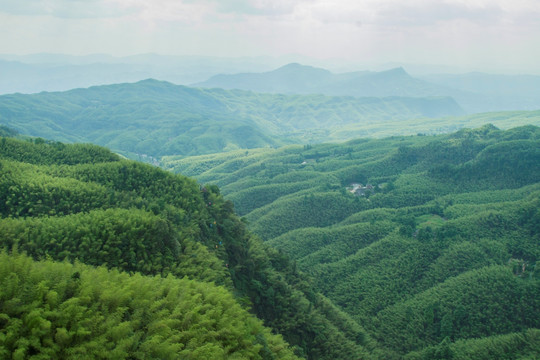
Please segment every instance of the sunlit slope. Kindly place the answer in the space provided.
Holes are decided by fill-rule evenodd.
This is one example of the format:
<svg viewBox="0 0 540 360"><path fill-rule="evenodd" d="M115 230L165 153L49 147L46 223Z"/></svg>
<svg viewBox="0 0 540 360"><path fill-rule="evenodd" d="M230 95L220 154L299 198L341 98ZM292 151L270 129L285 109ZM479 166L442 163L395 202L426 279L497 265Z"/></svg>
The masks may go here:
<svg viewBox="0 0 540 360"><path fill-rule="evenodd" d="M171 277L150 277L107 270L103 267L95 268L82 264L56 263L49 260L37 262L21 255L8 255L3 251L0 255L0 282L2 286L2 305L0 309L3 325L1 330L0 353L3 358L25 358L34 356L69 359L92 358L148 358L171 359L181 358L200 359L210 358L217 359L243 358L258 359L274 358L285 359L298 359L280 336L274 335L258 320L241 307L229 291L209 283Z"/></svg>
<svg viewBox="0 0 540 360"><path fill-rule="evenodd" d="M232 358L236 351L247 351L240 358L291 358L293 352L302 358L345 359L366 357L368 345L373 343L359 324L343 313L313 288L312 281L298 270L283 254L265 245L246 230L241 220L234 214L232 202L224 200L216 186L201 186L192 179L137 162L125 160L105 149L94 145L69 145L49 141L0 138L0 247L11 253L24 252L35 260L51 260L87 264L86 268L59 270L58 278L69 277L77 270L88 284L67 293L39 277L25 280L9 265L5 277L9 291L1 294L0 317L8 327L1 328L0 350L4 354L31 354L38 350L36 341L43 341L38 349L62 358L62 349L77 346L76 354L83 350L92 353L96 342L132 356L157 356L152 351L164 350L162 358L173 358L194 353L191 358L208 358L212 353L218 358ZM59 309L77 302L91 319L108 316L108 310L93 311L102 304L104 308L118 304L123 317L113 308L111 322L80 338L70 334L75 327L88 328L83 323L73 322L68 326L44 314L20 334L17 326L39 312L50 311L50 304L34 304L33 298L45 299L38 287L60 294ZM104 296L92 289L107 286L92 283L92 279L108 281L107 270L93 271L89 266L101 266L132 274L118 275L122 283L130 283L128 290L114 279ZM157 289L158 293L146 298L143 291L140 298L109 301L110 293L130 292L139 285ZM235 322L215 323L222 312L227 320L226 309L243 309L236 318L244 323L236 329ZM160 296L167 287L192 290L187 298ZM164 306L171 312L157 311L156 324L137 312ZM194 330L176 321L187 311L192 311ZM122 347L124 336L110 334L118 325L129 336L129 349ZM153 335L153 325L164 331L150 344L144 345L144 338ZM54 346L56 331L73 340ZM259 317L267 328L282 335L290 346L261 326L254 316ZM26 292L29 303L19 304L16 299ZM29 266L52 268L58 265L48 262ZM167 281L153 280L147 276L167 277ZM202 307L199 313L192 303L198 301ZM12 339L19 336L29 341L16 342ZM39 324L52 324L46 330ZM150 352L138 351L140 345ZM21 260L23 268L30 260ZM84 294L94 291L90 299Z"/></svg>

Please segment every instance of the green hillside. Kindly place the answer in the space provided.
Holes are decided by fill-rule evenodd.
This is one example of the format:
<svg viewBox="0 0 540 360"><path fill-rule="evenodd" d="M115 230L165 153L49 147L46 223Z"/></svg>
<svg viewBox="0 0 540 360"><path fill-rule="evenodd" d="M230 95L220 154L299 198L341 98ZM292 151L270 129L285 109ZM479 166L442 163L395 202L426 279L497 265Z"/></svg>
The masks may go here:
<svg viewBox="0 0 540 360"><path fill-rule="evenodd" d="M540 277L536 266L540 250L540 128L531 125L501 131L491 124L475 129L465 129L447 135L427 136L396 136L383 139L358 139L346 143L295 146L183 158L166 157L163 162L172 169L218 185L227 199L233 201L238 212L244 216L250 228L270 245L287 254L301 270L312 276L316 288L364 327L378 345L371 355L375 358L447 358L466 359L493 345L490 358L533 358L540 354L540 347L535 335L540 327Z"/></svg>
<svg viewBox="0 0 540 360"><path fill-rule="evenodd" d="M299 177L307 181L312 181L319 175L308 173L323 151L334 151L338 155L348 155L348 159L341 157L339 162L326 162L340 166L345 164L344 160L350 160L350 164L369 160L373 156L382 156L387 151L395 150L395 138L405 141L423 141L419 138L403 137L403 135L431 135L454 132L462 128L473 128L491 124L503 130L526 125L540 126L540 111L513 111L509 112L481 113L472 115L431 119L421 119L384 122L343 126L334 132L323 136L327 139L339 141L352 137L359 138L348 143L355 145L317 144L316 148L319 154L299 151L314 146L310 144L302 146L296 145L274 149L245 149L213 154L186 157L182 155L162 156L161 165L166 168L190 176L194 176L205 181L218 181L222 188L232 182L231 186L246 191L255 191L254 186L273 186L264 182L264 176L256 178L244 176L258 170L254 166L260 166L268 176L282 173L285 164L299 165L306 160L305 168L300 172L296 171L297 167L291 167L296 172L283 174L285 183L289 182L286 176ZM298 185L299 181L291 180L297 186L310 186L306 184ZM353 147L359 154L353 158ZM228 195L235 190L225 188ZM252 198L249 203L257 200Z"/></svg>
<svg viewBox="0 0 540 360"><path fill-rule="evenodd" d="M234 213L232 203L223 199L216 186L200 186L194 180L144 164L126 160L98 146L77 144L70 145L38 139L24 140L2 137L0 143L0 247L4 249L1 255L0 348L1 357L26 358L80 358L84 352L89 359L99 352L103 358L182 358L199 359L216 358L285 359L299 357L310 359L338 359L365 358L375 345L361 326L314 289L312 281L304 275L280 252L267 246L247 231L244 224Z"/></svg>
<svg viewBox="0 0 540 360"><path fill-rule="evenodd" d="M107 147L132 159L158 164L162 156L190 156L269 147L274 148L288 144L303 144L350 140L361 137L384 137L388 136L447 133L465 127L477 127L489 123L504 129L521 125L540 125L539 111L521 111L477 114L464 116L460 107L450 97L367 97L265 94L239 90L201 89L180 86L154 80L145 80L138 83L100 86L63 92L42 93L30 95L16 94L0 96L0 125L8 126L21 134L68 142L89 142Z"/></svg>
<svg viewBox="0 0 540 360"><path fill-rule="evenodd" d="M0 254L1 314L2 327L0 342L0 357L17 359L38 358L87 359L182 359L262 359L266 358L297 359L281 337L273 334L237 303L230 292L213 284L172 277L151 277L83 265L45 261L36 262L27 257L15 254L9 256L4 252Z"/></svg>
<svg viewBox="0 0 540 360"><path fill-rule="evenodd" d="M107 147L134 158L149 161L164 155L196 155L222 152L227 150L273 147L289 143L327 140L329 134L348 125L359 124L365 125L390 121L458 115L463 113L459 106L450 98L368 98L334 97L318 95L283 95L261 94L245 91L230 91L218 89L197 89L154 80L146 80L137 83L101 86L62 92L41 93L29 95L17 94L0 96L0 124L6 125L25 135L35 136L65 142L89 142Z"/></svg>

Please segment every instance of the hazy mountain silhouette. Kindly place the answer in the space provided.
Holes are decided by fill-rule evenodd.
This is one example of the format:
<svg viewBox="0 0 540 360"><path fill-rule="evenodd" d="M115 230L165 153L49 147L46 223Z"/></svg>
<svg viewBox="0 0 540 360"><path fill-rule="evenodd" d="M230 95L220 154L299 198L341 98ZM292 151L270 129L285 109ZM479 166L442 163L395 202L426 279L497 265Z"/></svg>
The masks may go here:
<svg viewBox="0 0 540 360"><path fill-rule="evenodd" d="M364 71L335 74L324 69L292 63L271 71L260 73L243 73L227 75L223 74L214 76L203 82L193 84L193 86L210 88L239 89L273 93L296 94L320 94L336 96L354 96L359 97L372 96L381 97L396 96L415 97L438 96L451 96L469 113L506 110L531 110L540 108L540 76L522 75L495 75L476 73L457 75L452 74L434 75L417 78L410 75L401 67L379 72Z"/></svg>

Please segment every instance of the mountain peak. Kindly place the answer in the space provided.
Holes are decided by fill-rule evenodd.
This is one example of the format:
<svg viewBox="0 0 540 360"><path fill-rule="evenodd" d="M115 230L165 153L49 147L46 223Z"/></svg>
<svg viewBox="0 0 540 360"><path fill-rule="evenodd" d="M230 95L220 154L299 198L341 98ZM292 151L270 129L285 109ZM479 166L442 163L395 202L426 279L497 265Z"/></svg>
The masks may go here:
<svg viewBox="0 0 540 360"><path fill-rule="evenodd" d="M311 74L320 76L321 75L331 75L331 72L325 69L315 67L298 63L290 63L271 71L267 73L280 74L300 74L298 73L307 74Z"/></svg>
<svg viewBox="0 0 540 360"><path fill-rule="evenodd" d="M379 72L379 74L384 75L392 76L407 77L411 77L406 71L403 67L399 67L395 68Z"/></svg>
<svg viewBox="0 0 540 360"><path fill-rule="evenodd" d="M391 96L407 96L412 97L435 96L446 96L450 95L446 89L442 89L413 77L408 74L403 67L398 67L379 72L355 72L335 74L325 69L298 63L289 63L271 71L260 73L245 73L229 75L218 75L202 83L194 84L199 87L209 87L229 89L239 89L267 93L300 94L322 94L334 96L353 96L357 97L368 96L382 97Z"/></svg>

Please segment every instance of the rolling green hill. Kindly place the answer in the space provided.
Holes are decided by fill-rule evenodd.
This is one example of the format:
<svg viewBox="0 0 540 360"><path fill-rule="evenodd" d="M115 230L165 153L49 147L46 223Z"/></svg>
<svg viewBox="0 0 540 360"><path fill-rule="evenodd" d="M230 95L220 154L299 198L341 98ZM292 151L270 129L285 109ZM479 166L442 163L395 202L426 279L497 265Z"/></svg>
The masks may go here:
<svg viewBox="0 0 540 360"><path fill-rule="evenodd" d="M92 357L106 349L105 358L183 358L200 359L215 358L292 359L298 356L309 359L337 359L366 358L375 344L361 326L313 289L313 282L298 270L282 253L265 245L245 229L245 224L234 214L232 203L223 199L216 186L200 186L194 180L141 163L125 160L105 149L94 145L76 144L71 145L39 139L24 140L2 137L0 141L0 270L0 357L27 358L32 356L68 358Z"/></svg>
<svg viewBox="0 0 540 360"><path fill-rule="evenodd" d="M238 91L199 89L180 86L154 80L147 80L132 84L108 85L62 92L42 93L30 95L16 94L0 96L0 124L6 125L25 135L35 136L65 142L89 142L105 146L130 157L149 160L165 155L195 155L215 153L231 150L270 147L293 143L326 140L329 135L350 125L366 125L390 121L458 115L463 113L460 107L450 98L368 98L334 97L318 95L277 95ZM338 137L349 139L345 133Z"/></svg>
<svg viewBox="0 0 540 360"><path fill-rule="evenodd" d="M227 105L210 95L198 90L163 82L149 80L134 84L114 85L80 89L59 93L43 93L31 95L5 95L0 98L0 117L3 123L25 135L37 136L64 142L90 142L107 146L118 151L156 156L163 154L193 154L217 152L227 149L272 146L277 144L270 138L251 120L234 116L227 109Z"/></svg>
<svg viewBox="0 0 540 360"><path fill-rule="evenodd" d="M536 265L540 252L540 129L531 125L501 131L491 124L475 129L464 129L451 134L432 136L396 136L383 139L358 139L346 143L293 146L176 159L172 157L163 159L173 170L194 176L201 181L218 184L226 198L232 201L248 223L250 229L271 245L289 256L301 270L312 276L319 290L365 328L378 345L372 355L376 358L467 358L493 345L489 359L540 354L540 345L535 337L540 327L540 278ZM502 355L507 347L512 354Z"/></svg>

